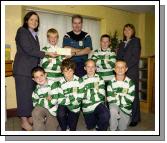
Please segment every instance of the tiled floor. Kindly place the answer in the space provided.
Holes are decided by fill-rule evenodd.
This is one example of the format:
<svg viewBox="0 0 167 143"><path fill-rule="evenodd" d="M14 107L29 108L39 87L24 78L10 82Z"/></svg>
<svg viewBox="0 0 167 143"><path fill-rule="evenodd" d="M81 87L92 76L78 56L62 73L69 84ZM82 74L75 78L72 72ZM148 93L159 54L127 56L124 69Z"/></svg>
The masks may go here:
<svg viewBox="0 0 167 143"><path fill-rule="evenodd" d="M141 122L135 127L128 127L128 129L126 130L131 131L154 131L155 117L153 113L141 113ZM11 117L13 118L8 118L6 124L6 131L20 131L21 129L20 125L20 121L18 117ZM80 114L80 116L77 127L78 132L79 131L83 130L81 131L86 131L87 129L85 128L85 124L82 114Z"/></svg>

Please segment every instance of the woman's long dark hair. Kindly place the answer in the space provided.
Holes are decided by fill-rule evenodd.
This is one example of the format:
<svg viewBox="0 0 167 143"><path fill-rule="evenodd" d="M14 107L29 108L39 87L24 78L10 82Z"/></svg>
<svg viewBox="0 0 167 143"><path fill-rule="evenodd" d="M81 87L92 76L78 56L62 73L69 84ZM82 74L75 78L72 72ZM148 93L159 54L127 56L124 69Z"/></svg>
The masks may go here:
<svg viewBox="0 0 167 143"><path fill-rule="evenodd" d="M136 34L135 29L135 28L133 24L126 24L123 29L123 41L127 40L126 39L126 35L125 37L124 32L125 28L130 27L132 29L133 33L130 38L136 37L135 36L135 32Z"/></svg>
<svg viewBox="0 0 167 143"><path fill-rule="evenodd" d="M38 18L38 25L34 30L36 33L38 31L39 25L40 24L39 17L37 13L33 11L31 11L27 13L24 18L23 27L27 29L28 29L28 21L32 15L36 15Z"/></svg>

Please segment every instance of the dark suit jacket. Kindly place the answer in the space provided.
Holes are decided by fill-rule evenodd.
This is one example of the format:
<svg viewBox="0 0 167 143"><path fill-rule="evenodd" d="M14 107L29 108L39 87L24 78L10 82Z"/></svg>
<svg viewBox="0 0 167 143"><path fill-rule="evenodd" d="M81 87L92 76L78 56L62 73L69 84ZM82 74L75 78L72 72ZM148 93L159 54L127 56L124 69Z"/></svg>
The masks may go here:
<svg viewBox="0 0 167 143"><path fill-rule="evenodd" d="M17 32L15 39L17 47L17 51L15 57L13 68L13 73L14 75L18 75L31 76L31 72L32 68L33 68L38 65L40 58L43 58L45 54L44 52L40 51L40 48L38 38L37 39L37 40L35 39L29 30L23 27L20 27Z"/></svg>
<svg viewBox="0 0 167 143"><path fill-rule="evenodd" d="M139 63L141 48L140 39L136 37L135 37L131 39L128 43L126 47L124 49L125 44L124 42L120 43L119 48L117 54L117 59L122 59L126 61L128 67L127 76L133 80L136 81L138 81L139 77Z"/></svg>

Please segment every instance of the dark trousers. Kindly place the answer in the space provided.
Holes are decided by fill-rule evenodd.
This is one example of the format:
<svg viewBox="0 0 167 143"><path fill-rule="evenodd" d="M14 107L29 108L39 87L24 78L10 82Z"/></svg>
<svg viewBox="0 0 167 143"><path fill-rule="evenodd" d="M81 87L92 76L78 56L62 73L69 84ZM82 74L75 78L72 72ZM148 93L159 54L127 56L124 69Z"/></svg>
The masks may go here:
<svg viewBox="0 0 167 143"><path fill-rule="evenodd" d="M110 113L107 107L102 103L100 104L95 108L94 112L86 114L84 114L85 121L87 126L87 129L90 130L96 127L97 124L97 126L96 130L102 131L106 131L107 130L109 125Z"/></svg>
<svg viewBox="0 0 167 143"><path fill-rule="evenodd" d="M57 118L60 126L62 130L62 131L66 131L67 127L69 127L71 131L76 131L76 127L78 122L79 114L81 113L76 113L72 112L65 106L59 105L58 109Z"/></svg>
<svg viewBox="0 0 167 143"><path fill-rule="evenodd" d="M105 100L105 104L109 110L109 105L107 101L107 86L109 85L109 81L105 81L105 94L106 92Z"/></svg>
<svg viewBox="0 0 167 143"><path fill-rule="evenodd" d="M23 76L15 76L17 75L14 76L15 80L16 93L17 101L17 115L20 117L30 117L31 115L31 113L33 109L32 97L32 93L35 87L35 83L32 79L31 77Z"/></svg>
<svg viewBox="0 0 167 143"><path fill-rule="evenodd" d="M135 94L136 92L135 96L132 106L132 113L131 122L139 122L141 120L140 113L140 107L139 92L139 83L137 80L135 83Z"/></svg>
<svg viewBox="0 0 167 143"><path fill-rule="evenodd" d="M84 62L76 62L76 66L75 73L76 76L81 77L85 75L86 73L86 71L84 69Z"/></svg>

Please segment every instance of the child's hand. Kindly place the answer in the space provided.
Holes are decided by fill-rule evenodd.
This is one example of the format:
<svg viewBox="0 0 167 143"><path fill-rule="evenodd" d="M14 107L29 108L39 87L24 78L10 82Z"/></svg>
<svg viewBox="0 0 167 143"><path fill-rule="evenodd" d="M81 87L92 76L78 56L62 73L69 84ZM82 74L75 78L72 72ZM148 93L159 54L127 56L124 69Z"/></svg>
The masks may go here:
<svg viewBox="0 0 167 143"><path fill-rule="evenodd" d="M49 95L49 96L45 98L49 101L53 100L52 99L52 97Z"/></svg>
<svg viewBox="0 0 167 143"><path fill-rule="evenodd" d="M56 51L55 53L55 57L60 56L59 53L58 55Z"/></svg>
<svg viewBox="0 0 167 143"><path fill-rule="evenodd" d="M58 56L60 56L55 52L46 52L45 54L46 56L50 56L50 57L54 58Z"/></svg>
<svg viewBox="0 0 167 143"><path fill-rule="evenodd" d="M53 62L52 61L52 59L49 59L49 63Z"/></svg>
<svg viewBox="0 0 167 143"><path fill-rule="evenodd" d="M109 60L107 58L106 60L105 58L104 63L108 64Z"/></svg>
<svg viewBox="0 0 167 143"><path fill-rule="evenodd" d="M65 59L73 57L71 56L65 56Z"/></svg>

